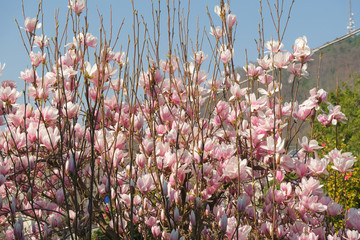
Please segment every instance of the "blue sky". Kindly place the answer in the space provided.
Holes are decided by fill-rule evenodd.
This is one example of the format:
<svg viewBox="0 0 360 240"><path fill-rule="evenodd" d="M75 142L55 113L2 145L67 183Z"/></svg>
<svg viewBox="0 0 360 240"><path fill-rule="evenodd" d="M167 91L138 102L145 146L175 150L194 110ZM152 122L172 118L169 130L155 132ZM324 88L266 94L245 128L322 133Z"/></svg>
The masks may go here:
<svg viewBox="0 0 360 240"><path fill-rule="evenodd" d="M295 0L289 24L284 39L285 48L289 50L296 37L307 36L310 47L314 48L343 35L347 33L346 27L348 23L348 0ZM9 1L0 0L1 5L0 12L0 26L2 30L0 41L0 63L7 63L0 80L10 79L15 80L20 84L18 78L21 71L30 66L30 62L27 56L14 19L16 18L21 26L24 22L20 0ZM235 63L240 66L245 65L245 49L247 49L249 60L256 60L257 53L254 39L258 39L259 5L259 0L232 0L230 5L233 14L237 14L238 24L235 45ZM132 12L130 0L88 0L87 4L89 11L90 32L97 36L100 25L97 9L103 14L105 25L109 23L110 4L112 8L114 30L119 26L124 17L126 23L122 29L120 43L126 45L127 36L132 30ZM215 25L219 23L213 10L215 5L219 4L219 0L192 0L190 7L190 37L195 38L197 17L198 15L200 28L209 32L209 24L206 12L207 5L212 16L215 21ZM44 33L49 37L53 35L54 29L54 12L59 9L59 19L65 19L67 10L67 0L43 0L44 18ZM151 24L151 0L134 0L135 7L148 23ZM268 6L264 0L264 10L265 35L267 40L276 35L268 12ZM38 0L24 0L26 17L35 17L37 8ZM360 27L360 0L353 0L352 7L356 27ZM162 39L166 40L166 17L165 0L161 0L162 4ZM186 0L180 3L186 8L188 0ZM165 51L161 57L165 58ZM204 50L208 51L206 45Z"/></svg>

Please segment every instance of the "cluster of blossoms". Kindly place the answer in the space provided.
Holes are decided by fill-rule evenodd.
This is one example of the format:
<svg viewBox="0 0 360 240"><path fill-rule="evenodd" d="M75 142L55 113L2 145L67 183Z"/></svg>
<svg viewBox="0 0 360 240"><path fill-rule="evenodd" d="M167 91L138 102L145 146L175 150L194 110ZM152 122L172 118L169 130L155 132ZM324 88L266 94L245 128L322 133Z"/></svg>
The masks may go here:
<svg viewBox="0 0 360 240"><path fill-rule="evenodd" d="M270 53L258 61L258 65L250 64L244 68L251 82L259 82L263 88L243 87L229 63L233 60L233 49L231 44L218 44L218 60L223 63L224 71L219 79L212 77L202 68L208 56L199 49L189 61L173 55L167 59L152 63L147 71L140 72L138 66L133 66L137 71L130 82L128 54L114 51L105 44L98 44L98 39L90 33L77 33L72 42L66 45L64 53L50 67L44 50L49 44L47 38L34 33L37 21L26 19L25 28L41 51L29 55L32 67L20 73L27 86L27 95L32 99L32 103L16 104L20 94L13 82L3 81L0 88L1 124L6 126L0 137L0 224L8 239L55 239L76 236L85 240L94 225L112 239L132 239L136 232L154 239L266 239L358 239L360 235L360 210L344 208L323 191L320 179L328 174L328 165L343 175L350 171L355 159L351 154L335 149L322 159L318 157L317 151L322 148L316 140L305 137L298 141L300 148L293 155L289 148L292 139L296 139L291 131L298 122L318 118L325 126L346 119L337 105L328 115L318 113L320 103L326 102L327 94L323 89L311 89L309 98L300 104L293 100L283 103L277 98L282 88L274 73L287 69L292 74L291 81L298 81L301 76L306 76L306 65L312 54L305 37L297 39L292 52L282 50L283 44L273 39L265 44ZM214 9L224 25L211 31L216 39L231 35L236 19L226 4ZM70 1L69 8L79 16L85 7L84 1ZM97 49L98 56L95 65L86 60L91 48ZM339 219L343 219L343 228L337 229L333 223ZM220 99L218 91L225 92L227 97ZM136 90L142 88L143 96Z"/></svg>

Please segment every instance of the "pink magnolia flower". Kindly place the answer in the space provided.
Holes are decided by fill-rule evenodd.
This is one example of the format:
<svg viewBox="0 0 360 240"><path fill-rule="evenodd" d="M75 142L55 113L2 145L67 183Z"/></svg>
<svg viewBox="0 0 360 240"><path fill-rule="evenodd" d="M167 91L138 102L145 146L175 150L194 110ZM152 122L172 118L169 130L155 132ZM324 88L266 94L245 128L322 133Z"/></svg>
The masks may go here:
<svg viewBox="0 0 360 240"><path fill-rule="evenodd" d="M327 240L341 240L341 239L337 234L336 232L334 235L329 235L327 236Z"/></svg>
<svg viewBox="0 0 360 240"><path fill-rule="evenodd" d="M329 205L328 203L327 213L331 216L333 216L341 214L343 209L341 205L333 201L330 201Z"/></svg>
<svg viewBox="0 0 360 240"><path fill-rule="evenodd" d="M205 53L201 51L196 52L194 53L194 57L191 58L196 62L196 63L200 65L201 64L207 59L208 55L205 55Z"/></svg>
<svg viewBox="0 0 360 240"><path fill-rule="evenodd" d="M32 85L28 87L28 96L29 96L35 99L47 99L50 93L51 88L44 88L40 86L35 87L35 86Z"/></svg>
<svg viewBox="0 0 360 240"><path fill-rule="evenodd" d="M116 52L114 58L115 61L121 66L125 65L128 61L128 59L126 57L126 53L121 51L120 52Z"/></svg>
<svg viewBox="0 0 360 240"><path fill-rule="evenodd" d="M155 187L153 179L151 175L152 174L146 174L139 178L138 177L137 183L137 187L138 187L140 192L144 194L146 194L155 189Z"/></svg>
<svg viewBox="0 0 360 240"><path fill-rule="evenodd" d="M231 158L224 164L225 166L223 170L223 176L226 177L230 178L231 180L239 178L242 180L244 180L247 178L249 169L247 166L247 159L239 160L235 156Z"/></svg>
<svg viewBox="0 0 360 240"><path fill-rule="evenodd" d="M221 38L223 36L223 32L221 27L219 26L215 28L213 27L210 28L210 34L212 35L217 39Z"/></svg>
<svg viewBox="0 0 360 240"><path fill-rule="evenodd" d="M256 99L256 97L255 93L251 93L250 96L246 95L245 96L246 100L250 106L250 110L253 111L260 110L266 105L267 101L267 96L261 96L260 98Z"/></svg>
<svg viewBox="0 0 360 240"><path fill-rule="evenodd" d="M49 150L57 149L57 143L59 142L60 138L60 133L58 128L57 127L53 128L48 128L42 127L39 132L41 143Z"/></svg>
<svg viewBox="0 0 360 240"><path fill-rule="evenodd" d="M229 5L226 3L224 3L223 7L216 5L214 8L214 12L220 17L225 16L230 10Z"/></svg>
<svg viewBox="0 0 360 240"><path fill-rule="evenodd" d="M258 65L262 67L265 70L267 70L271 68L272 66L272 60L269 55L265 55L262 59L258 59Z"/></svg>
<svg viewBox="0 0 360 240"><path fill-rule="evenodd" d="M340 121L344 123L344 120L348 120L347 119L344 113L341 112L341 106L338 105L334 107L329 106L330 113L329 113L328 117L332 124L335 125L336 125L338 121Z"/></svg>
<svg viewBox="0 0 360 240"><path fill-rule="evenodd" d="M272 38L271 40L265 43L265 47L273 53L278 53L284 45L281 42L273 40Z"/></svg>
<svg viewBox="0 0 360 240"><path fill-rule="evenodd" d="M151 231L154 236L154 237L159 238L161 235L161 230L159 226L157 225L155 225L151 227Z"/></svg>
<svg viewBox="0 0 360 240"><path fill-rule="evenodd" d="M84 37L84 35L83 33L79 33L77 37L74 42L78 42L82 45L95 48L97 44L97 38L90 33L88 31Z"/></svg>
<svg viewBox="0 0 360 240"><path fill-rule="evenodd" d="M178 230L173 229L170 235L170 238L168 239L173 240L179 240L179 234ZM165 239L167 239L166 237Z"/></svg>
<svg viewBox="0 0 360 240"><path fill-rule="evenodd" d="M220 55L220 59L224 64L228 64L232 58L233 56L233 51L232 49L228 49L226 45L222 45L220 49L219 50Z"/></svg>
<svg viewBox="0 0 360 240"><path fill-rule="evenodd" d="M37 67L38 65L39 67L40 63L45 62L46 60L46 53L43 54L40 52L37 53L31 52L29 56L31 61L32 65Z"/></svg>
<svg viewBox="0 0 360 240"><path fill-rule="evenodd" d="M327 206L318 201L318 196L313 195L311 196L302 196L300 202L303 206L313 212L322 212L327 210Z"/></svg>
<svg viewBox="0 0 360 240"><path fill-rule="evenodd" d="M311 177L308 179L307 179L304 177L303 177L300 184L299 185L300 188L297 188L296 190L298 195L304 196L308 196L315 191L321 188L324 185L320 185L320 182L312 177Z"/></svg>
<svg viewBox="0 0 360 240"><path fill-rule="evenodd" d="M7 87L0 87L0 100L4 102L4 103L11 104L15 104L17 99L21 96L21 93L17 91L16 90L15 88Z"/></svg>
<svg viewBox="0 0 360 240"><path fill-rule="evenodd" d="M173 57L172 55L169 61L169 59L165 60L161 60L160 63L160 68L164 71L170 73L170 72L172 73L176 72L176 71L179 67L178 63L179 61L178 57L173 55Z"/></svg>
<svg viewBox="0 0 360 240"><path fill-rule="evenodd" d="M85 1L81 0L70 0L70 3L68 7L72 9L75 13L79 15L80 14L81 14L85 7Z"/></svg>
<svg viewBox="0 0 360 240"><path fill-rule="evenodd" d="M11 80L5 80L1 83L1 87L6 88L6 87L10 87L11 89L15 89L17 86L15 81ZM1 71L0 73L1 75Z"/></svg>
<svg viewBox="0 0 360 240"><path fill-rule="evenodd" d="M288 52L282 53L283 52L279 52L275 54L273 58L274 66L279 69L286 68L289 63L290 55L292 55Z"/></svg>
<svg viewBox="0 0 360 240"><path fill-rule="evenodd" d="M337 170L342 173L346 173L348 171L352 171L350 169L357 160L351 156L349 157L344 156L342 155L343 156L333 159L334 166L331 167L336 170Z"/></svg>
<svg viewBox="0 0 360 240"><path fill-rule="evenodd" d="M294 109L293 116L294 118L302 120L306 120L308 118L313 114L314 114L314 113L313 109L303 105L301 105L296 109Z"/></svg>
<svg viewBox="0 0 360 240"><path fill-rule="evenodd" d="M325 114L319 114L317 117L317 119L321 124L325 126L329 126L331 122L331 121L327 115Z"/></svg>
<svg viewBox="0 0 360 240"><path fill-rule="evenodd" d="M43 48L49 45L49 41L47 37L42 34L43 35L37 36L34 37L34 42L35 46L37 46L41 48Z"/></svg>
<svg viewBox="0 0 360 240"><path fill-rule="evenodd" d="M227 118L229 113L230 107L228 103L224 101L219 101L216 106L216 112L219 117L223 119L226 119Z"/></svg>
<svg viewBox="0 0 360 240"><path fill-rule="evenodd" d="M293 54L296 59L302 63L305 63L310 60L310 59L312 55L313 54L311 49L307 44L307 39L304 35L303 37L298 38L295 42L293 49L294 53Z"/></svg>
<svg viewBox="0 0 360 240"><path fill-rule="evenodd" d="M25 29L26 31L31 33L36 29L42 28L41 27L42 23L36 23L39 21L35 18L31 18L27 17L25 20Z"/></svg>
<svg viewBox="0 0 360 240"><path fill-rule="evenodd" d="M58 110L56 108L50 107L46 107L41 110L41 116L39 110L37 110L36 114L38 118L46 123L51 124L49 125L55 124L55 123L58 119Z"/></svg>
<svg viewBox="0 0 360 240"><path fill-rule="evenodd" d="M231 29L236 22L236 18L237 19L235 14L228 14L226 22L229 28Z"/></svg>
<svg viewBox="0 0 360 240"><path fill-rule="evenodd" d="M235 83L231 86L230 91L232 95L230 99L228 100L230 101L234 99L234 98L239 99L240 99L244 96L245 96L247 92L247 88L240 88L240 85Z"/></svg>
<svg viewBox="0 0 360 240"><path fill-rule="evenodd" d="M26 69L25 72L21 72L20 74L20 78L27 82L32 83L36 82L36 81L38 77L36 72L32 69Z"/></svg>
<svg viewBox="0 0 360 240"><path fill-rule="evenodd" d="M307 71L307 64L296 63L292 63L287 66L287 71L291 73L291 75L289 77L288 82L291 83L294 81L295 77L300 75L307 78L309 75L309 73Z"/></svg>
<svg viewBox="0 0 360 240"><path fill-rule="evenodd" d="M56 201L58 205L61 205L64 201L64 197L65 199L63 189L58 189L56 193Z"/></svg>
<svg viewBox="0 0 360 240"><path fill-rule="evenodd" d="M63 115L67 118L71 119L77 117L79 113L80 107L78 104L74 104L73 102L67 102L64 106L62 110Z"/></svg>
<svg viewBox="0 0 360 240"><path fill-rule="evenodd" d="M347 237L344 239L351 240L356 240L360 239L360 235L358 231L356 230L351 230L347 229L346 232Z"/></svg>
<svg viewBox="0 0 360 240"><path fill-rule="evenodd" d="M306 152L311 153L309 152L314 152L314 150L315 150L323 148L319 146L317 141L313 139L309 141L307 137L305 135L302 139L302 141L301 143L299 139L299 143Z"/></svg>
<svg viewBox="0 0 360 240"><path fill-rule="evenodd" d="M250 64L242 68L247 72L247 74L250 76L255 78L261 76L259 75L264 75L264 73L263 69L259 66L256 67L254 64L250 63Z"/></svg>
<svg viewBox="0 0 360 240"><path fill-rule="evenodd" d="M329 160L325 158L321 159L315 158L310 158L307 164L308 168L314 173L319 174L328 174L327 169L326 171L329 161Z"/></svg>
<svg viewBox="0 0 360 240"><path fill-rule="evenodd" d="M350 228L360 231L360 209L350 208L347 213L347 220L346 225L349 229Z"/></svg>
<svg viewBox="0 0 360 240"><path fill-rule="evenodd" d="M282 140L281 137L275 140L275 144L274 141L274 137L270 136L266 138L266 142L264 143L267 145L263 145L260 147L266 150L267 150L268 154L270 155L274 153L275 150L275 153L281 153L285 151L284 147L285 141L286 140Z"/></svg>

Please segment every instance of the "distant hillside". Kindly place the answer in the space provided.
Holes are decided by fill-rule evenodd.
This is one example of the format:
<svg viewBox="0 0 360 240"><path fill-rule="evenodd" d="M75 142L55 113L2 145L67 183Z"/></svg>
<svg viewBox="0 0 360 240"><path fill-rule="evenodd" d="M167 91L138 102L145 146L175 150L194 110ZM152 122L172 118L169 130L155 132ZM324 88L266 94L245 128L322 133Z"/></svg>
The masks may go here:
<svg viewBox="0 0 360 240"><path fill-rule="evenodd" d="M321 53L320 74L320 87L328 91L332 91L336 89L336 83L338 79L339 85L340 88L344 82L349 83L354 83L355 77L360 74L360 35L354 35L339 42L330 45L316 52L312 57L314 60L309 64L308 69L310 75L308 82L309 87L316 86L317 78L319 70L319 58Z"/></svg>

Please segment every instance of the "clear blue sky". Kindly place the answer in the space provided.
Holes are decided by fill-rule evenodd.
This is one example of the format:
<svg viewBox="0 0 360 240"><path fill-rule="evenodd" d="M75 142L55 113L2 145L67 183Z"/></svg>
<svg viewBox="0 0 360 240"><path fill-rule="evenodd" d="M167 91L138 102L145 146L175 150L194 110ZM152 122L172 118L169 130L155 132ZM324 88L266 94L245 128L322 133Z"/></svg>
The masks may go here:
<svg viewBox="0 0 360 240"><path fill-rule="evenodd" d="M347 33L346 27L348 23L348 0L295 0L295 2L286 34L284 43L286 49L290 49L292 44L297 37L307 36L310 47L314 48L343 35ZM20 25L24 25L20 0L0 0L0 25L1 29L0 48L0 62L6 64L1 80L9 79L16 80L21 85L18 79L20 74L30 63L20 38L18 30L14 20L16 18ZM232 13L237 14L238 24L235 48L235 63L241 66L245 64L244 48L248 50L249 60L256 60L257 54L254 39L258 39L259 5L259 0L231 0ZM99 23L97 9L102 13L106 24L109 18L110 5L112 5L114 29L119 26L123 18L125 18L125 26L122 31L122 44L126 45L127 34L131 33L132 13L130 0L88 0L90 30L94 35L98 35ZM204 27L208 33L210 27L206 13L206 6L208 6L213 18L217 18L213 11L215 5L220 3L216 0L192 0L190 10L191 31L195 34L197 16L199 16L200 27ZM60 19L66 17L67 5L67 0L44 0L44 31L48 37L52 36L54 27L54 14L56 9L60 10ZM136 8L150 24L151 18L151 0L134 0ZM273 27L268 12L268 6L264 0L265 31L267 40L274 34ZM24 0L26 17L35 17L38 0ZM360 0L352 0L352 7L356 28L360 27ZM166 17L165 0L161 0L163 6L162 10L162 27L166 28ZM188 0L183 0L182 4L186 7ZM163 35L167 35L163 30Z"/></svg>

